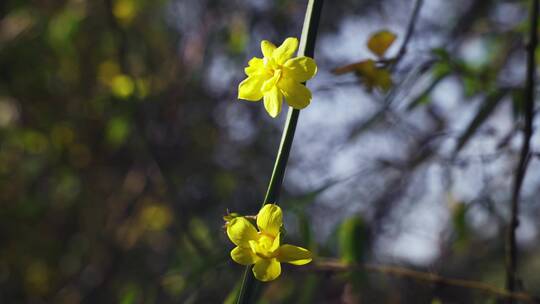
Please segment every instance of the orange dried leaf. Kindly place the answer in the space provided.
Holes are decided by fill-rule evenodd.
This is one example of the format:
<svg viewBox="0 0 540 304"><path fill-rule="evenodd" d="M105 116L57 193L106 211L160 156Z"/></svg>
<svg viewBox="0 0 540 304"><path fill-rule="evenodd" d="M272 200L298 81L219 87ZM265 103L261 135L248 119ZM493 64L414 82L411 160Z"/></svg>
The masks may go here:
<svg viewBox="0 0 540 304"><path fill-rule="evenodd" d="M331 72L336 75L340 75L357 71L359 66L360 65L364 62L362 61L360 62L354 63L339 67L333 69Z"/></svg>
<svg viewBox="0 0 540 304"><path fill-rule="evenodd" d="M392 86L392 82L391 75L387 69L377 67L375 61L371 59L367 59L362 61L336 68L332 70L332 73L339 75L347 73L355 73L361 80L370 92L373 88L379 88L384 91L386 91Z"/></svg>

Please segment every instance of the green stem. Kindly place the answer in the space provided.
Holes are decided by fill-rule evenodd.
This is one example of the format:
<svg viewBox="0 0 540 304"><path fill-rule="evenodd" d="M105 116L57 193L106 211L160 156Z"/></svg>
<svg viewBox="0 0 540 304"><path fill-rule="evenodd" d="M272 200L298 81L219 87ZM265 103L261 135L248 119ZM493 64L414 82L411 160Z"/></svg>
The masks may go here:
<svg viewBox="0 0 540 304"><path fill-rule="evenodd" d="M279 149L276 158L272 174L263 204L272 203L276 203L279 197L280 192L296 128L300 110L289 107L287 119L284 128ZM297 54L299 56L307 56L313 58L319 21L323 4L323 0L309 0L306 11L302 33ZM237 304L253 303L255 299L255 292L258 288L251 271L251 266L247 266L244 273L241 287L238 295Z"/></svg>
<svg viewBox="0 0 540 304"><path fill-rule="evenodd" d="M300 111L297 109L289 108L282 136L274 167L265 198L263 204L276 203L279 197L281 187L284 177L284 175L292 144Z"/></svg>

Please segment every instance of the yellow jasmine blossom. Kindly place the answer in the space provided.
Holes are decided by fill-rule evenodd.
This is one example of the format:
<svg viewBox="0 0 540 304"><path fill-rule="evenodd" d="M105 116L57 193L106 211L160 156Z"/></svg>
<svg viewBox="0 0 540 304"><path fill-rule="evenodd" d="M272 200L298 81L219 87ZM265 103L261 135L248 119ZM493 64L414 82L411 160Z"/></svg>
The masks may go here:
<svg viewBox="0 0 540 304"><path fill-rule="evenodd" d="M305 248L284 244L286 245L280 245L280 232L282 224L282 211L280 207L274 204L266 204L259 212L256 218L258 230L253 226L249 220L244 217L236 217L227 223L227 233L231 241L237 246L231 252L231 258L236 262L243 265L254 265L252 269L255 277L261 281L270 281L276 279L281 273L281 263L286 262L295 265L303 265L311 262L312 258L311 252Z"/></svg>
<svg viewBox="0 0 540 304"><path fill-rule="evenodd" d="M263 40L261 43L261 49L264 58L252 58L245 69L245 72L248 77L239 84L238 94L238 98L250 101L258 101L263 99L265 108L271 117L276 117L281 111L283 96L290 106L296 109L302 109L309 105L312 96L310 91L303 83L312 78L317 73L317 67L315 61L311 58L303 56L291 58L298 47L298 39L290 37L284 40L283 44L277 47L269 41Z"/></svg>

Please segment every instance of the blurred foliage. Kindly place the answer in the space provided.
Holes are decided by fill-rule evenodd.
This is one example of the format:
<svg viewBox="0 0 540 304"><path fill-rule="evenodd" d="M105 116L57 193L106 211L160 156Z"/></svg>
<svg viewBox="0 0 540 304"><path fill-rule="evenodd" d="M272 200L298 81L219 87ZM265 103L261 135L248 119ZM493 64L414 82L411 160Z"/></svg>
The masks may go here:
<svg viewBox="0 0 540 304"><path fill-rule="evenodd" d="M276 40L300 34L305 3L301 1L141 0L72 0L52 1L0 0L0 242L0 303L208 303L231 302L243 269L229 260L230 245L223 232L221 219L229 210L243 214L254 214L260 205L279 140L280 127L252 108L239 106L233 102L245 59L252 56L260 39ZM381 24L403 12L407 17L413 1L346 1L326 4L320 31L321 75L336 65L335 74L348 74L367 91L366 96L384 107L372 117L350 125L350 136L338 136L324 151L325 159L341 154L330 148L361 145L355 140L365 133L381 137L381 129L410 130L400 120L426 121L427 130L396 151L395 160L376 156L370 162L377 170L344 180L330 180L307 189L300 181L289 181L282 196L288 238L296 238L322 257L339 257L348 262L381 262L400 263L457 277L466 277L500 285L503 277L501 236L507 200L492 196L498 187L482 189L480 197L432 202L449 207L436 258L426 266L376 255L393 233L405 230L400 221L413 212L406 208L420 204L413 194L434 187L433 182L417 185L414 173L439 161L443 169L464 167L469 160L460 158L478 136L490 132L488 123L505 104L514 111L511 134L502 139L496 154L513 156L509 148L523 112L520 77L510 77L519 72L526 20L506 21L505 9L526 13L525 1L495 1L461 0L447 5L454 11L447 24L418 27L414 37L428 36L437 43L409 49L398 61L392 48L401 44L404 32ZM472 303L490 303L495 300L473 292L368 274L338 275L297 271L284 265L286 276L261 288L261 303ZM358 45L367 48L348 64L325 53L330 40L353 17L377 24ZM460 93L461 104L478 105L462 129L453 129L454 121L441 115L452 110L441 102L439 89L450 81ZM527 291L538 294L538 244L534 242L521 253ZM453 134L453 158L438 157L440 135ZM463 56L460 46L480 42L481 56ZM508 177L507 167L490 171L491 177ZM315 88L313 108L334 100L316 100L322 90ZM532 203L524 204L527 215L538 216L538 209ZM488 215L481 225L473 219L478 209ZM332 206L343 200L348 206L323 209L321 202ZM309 165L330 172L320 159ZM528 201L538 203L534 184ZM442 181L444 192L452 192L452 183ZM385 179L381 184L364 184L377 178ZM329 82L343 78L329 76L322 79ZM293 157L291 167L303 163ZM362 167L351 161L346 168ZM404 30L407 19L397 22ZM403 102L391 109L391 101ZM340 90L340 82L330 88ZM334 190L344 184L347 190Z"/></svg>
<svg viewBox="0 0 540 304"><path fill-rule="evenodd" d="M333 70L333 74L340 75L353 72L361 81L368 91L372 91L372 89L377 88L383 91L387 91L391 88L392 84L391 74L387 66L383 63L379 63L372 59L366 59L359 62L336 68ZM387 51L389 49L396 39L396 35L388 30L381 30L371 35L371 36L367 42L368 49L377 57L379 61L386 60L389 62L393 61L384 58Z"/></svg>
<svg viewBox="0 0 540 304"><path fill-rule="evenodd" d="M387 30L382 30L375 33L368 39L367 45L368 49L378 57L380 58L384 57L385 54L390 46L395 42L396 38L395 34Z"/></svg>
<svg viewBox="0 0 540 304"><path fill-rule="evenodd" d="M362 219L358 217L354 217L343 221L339 229L339 244L341 259L347 263L361 263L365 260L367 240L366 240L368 233Z"/></svg>

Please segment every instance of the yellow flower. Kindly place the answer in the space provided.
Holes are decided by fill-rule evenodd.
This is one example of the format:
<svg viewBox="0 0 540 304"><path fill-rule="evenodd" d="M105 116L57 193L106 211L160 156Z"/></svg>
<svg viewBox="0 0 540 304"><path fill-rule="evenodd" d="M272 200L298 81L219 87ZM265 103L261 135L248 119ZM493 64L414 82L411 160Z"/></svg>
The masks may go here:
<svg viewBox="0 0 540 304"><path fill-rule="evenodd" d="M258 230L244 217L234 217L227 225L227 233L231 241L237 246L230 253L233 260L238 263L244 265L250 265L254 264L252 270L256 279L262 281L270 281L276 279L281 273L281 263L286 262L295 265L303 265L309 263L312 259L311 252L305 248L289 245L280 245L280 231L282 224L282 210L276 204L266 204L259 212L256 218Z"/></svg>
<svg viewBox="0 0 540 304"><path fill-rule="evenodd" d="M263 98L265 107L270 116L275 117L280 113L282 104L283 96L290 106L296 109L302 109L309 105L311 98L311 92L303 83L312 78L317 73L317 67L315 61L311 58L303 56L291 58L298 47L298 40L295 38L288 38L278 47L266 40L261 41L261 48L264 58L252 58L245 69L245 72L248 77L239 84L238 94L238 98L251 101L258 101Z"/></svg>

